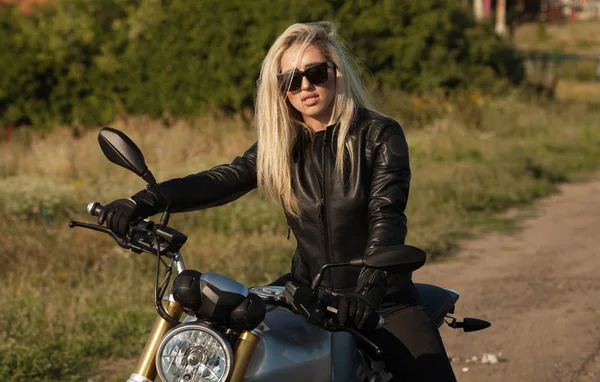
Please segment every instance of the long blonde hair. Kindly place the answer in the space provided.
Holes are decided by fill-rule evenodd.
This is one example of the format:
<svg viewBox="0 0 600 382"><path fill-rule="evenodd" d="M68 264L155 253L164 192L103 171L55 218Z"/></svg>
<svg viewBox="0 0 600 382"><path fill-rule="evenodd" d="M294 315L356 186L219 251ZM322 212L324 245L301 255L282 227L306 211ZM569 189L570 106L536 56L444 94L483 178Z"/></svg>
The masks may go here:
<svg viewBox="0 0 600 382"><path fill-rule="evenodd" d="M300 211L297 199L293 193L291 175L292 161L291 154L300 130L306 127L301 115L289 102L280 89L276 76L281 70L281 58L285 51L293 46L299 46L301 52L311 45L320 49L326 59L336 64L336 92L330 125L335 124L338 131L335 169L338 177L343 178L344 147L348 152L352 169L354 165L352 148L346 139L357 108L362 107L374 110L373 105L357 73L355 62L340 41L334 24L330 22L303 23L292 24L274 42L263 61L259 78L257 82L258 88L255 110L255 121L258 131L258 152L257 156L258 187L266 195L277 202L281 202L286 212L297 217Z"/></svg>

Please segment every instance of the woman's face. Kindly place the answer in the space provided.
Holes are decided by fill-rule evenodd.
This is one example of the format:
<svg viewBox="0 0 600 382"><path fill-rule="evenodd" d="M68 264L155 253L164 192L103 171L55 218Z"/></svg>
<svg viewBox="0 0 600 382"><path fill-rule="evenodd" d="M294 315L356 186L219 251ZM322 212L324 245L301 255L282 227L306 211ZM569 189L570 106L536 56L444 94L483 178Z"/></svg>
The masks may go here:
<svg viewBox="0 0 600 382"><path fill-rule="evenodd" d="M327 80L319 84L312 84L307 77L303 75L301 85L299 89L287 92L287 96L292 106L302 114L305 122L315 131L323 130L329 123L333 110L335 96L336 80L336 73L335 68L327 66ZM294 45L286 50L282 56L281 63L281 72L286 73L294 70L299 71L303 71L315 65L328 61L321 51L313 45L309 45L304 51L300 51L300 46ZM287 87L287 80L285 84Z"/></svg>

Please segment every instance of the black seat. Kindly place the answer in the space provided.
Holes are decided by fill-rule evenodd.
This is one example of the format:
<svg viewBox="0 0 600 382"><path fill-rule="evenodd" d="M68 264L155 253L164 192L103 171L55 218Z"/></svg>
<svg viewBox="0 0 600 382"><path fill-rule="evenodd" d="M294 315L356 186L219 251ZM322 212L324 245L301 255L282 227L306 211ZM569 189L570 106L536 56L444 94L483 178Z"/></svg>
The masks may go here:
<svg viewBox="0 0 600 382"><path fill-rule="evenodd" d="M431 311L438 326L442 324L443 319L445 315L452 311L455 304L459 297L459 294L443 288L428 284L415 283L415 286L418 291L422 305L426 307Z"/></svg>

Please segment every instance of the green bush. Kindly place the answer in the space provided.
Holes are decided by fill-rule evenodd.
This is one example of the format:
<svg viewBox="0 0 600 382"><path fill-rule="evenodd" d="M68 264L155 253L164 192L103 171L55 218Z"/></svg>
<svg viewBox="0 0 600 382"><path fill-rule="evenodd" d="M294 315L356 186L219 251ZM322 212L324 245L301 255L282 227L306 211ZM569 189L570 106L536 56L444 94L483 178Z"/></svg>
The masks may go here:
<svg viewBox="0 0 600 382"><path fill-rule="evenodd" d="M42 8L30 15L22 15L12 6L0 6L0 32L3 55L0 65L0 111L3 120L25 119L37 126L50 126L56 122L92 125L113 120L118 103L115 97L114 87L119 81L101 60L114 39L113 24L125 15L125 4L135 2L123 0L110 0L99 2L79 0L75 1L57 1L54 8Z"/></svg>
<svg viewBox="0 0 600 382"><path fill-rule="evenodd" d="M376 1L353 0L344 2L339 10L337 18L343 34L352 44L352 49L372 73L379 87L385 90L401 89L410 91L427 92L441 87L447 89L475 87L498 90L498 85L521 83L524 76L523 62L514 49L494 34L489 26L476 24L470 14L450 1L428 0L415 0L403 1L401 5L392 0Z"/></svg>
<svg viewBox="0 0 600 382"><path fill-rule="evenodd" d="M301 4L266 0L249 1L121 0L92 1L86 0L57 0L53 5L23 17L10 6L0 6L0 47L4 53L0 65L0 120L28 119L35 125L51 125L56 122L78 125L97 125L110 122L118 114L191 117L209 111L237 113L252 107L255 94L255 83L263 57L275 38L291 23L330 19L339 26L341 35L372 76L373 85L382 90L400 89L415 92L425 92L435 89L478 88L496 92L523 80L523 62L513 48L495 35L489 26L477 25L469 14L452 1L428 0L409 0L399 3L391 0L307 1Z"/></svg>

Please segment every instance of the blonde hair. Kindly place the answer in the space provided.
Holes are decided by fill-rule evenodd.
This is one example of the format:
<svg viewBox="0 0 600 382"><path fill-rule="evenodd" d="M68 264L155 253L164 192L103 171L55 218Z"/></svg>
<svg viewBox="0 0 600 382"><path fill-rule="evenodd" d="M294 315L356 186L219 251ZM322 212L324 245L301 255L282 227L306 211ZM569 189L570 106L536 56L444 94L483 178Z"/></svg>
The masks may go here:
<svg viewBox="0 0 600 382"><path fill-rule="evenodd" d="M289 102L280 89L276 75L281 72L281 59L286 50L293 46L299 46L301 52L311 45L320 49L326 59L336 64L336 86L332 116L329 124L335 124L338 133L335 169L338 177L343 180L344 147L348 152L351 168L354 166L352 149L346 139L357 108L362 107L374 110L373 105L357 73L356 64L340 41L334 24L330 22L303 23L292 24L276 40L269 50L262 63L260 75L257 82L258 88L255 110L255 121L258 131L258 150L257 157L258 187L266 195L277 202L281 202L286 212L295 216L299 215L300 209L292 188L291 170L292 166L292 150L296 142L300 130L306 127L301 115Z"/></svg>

